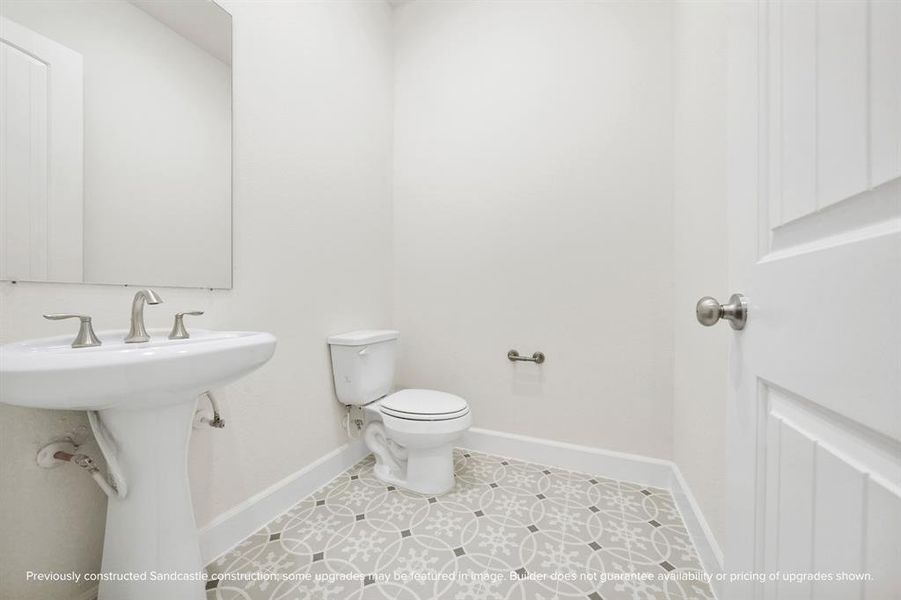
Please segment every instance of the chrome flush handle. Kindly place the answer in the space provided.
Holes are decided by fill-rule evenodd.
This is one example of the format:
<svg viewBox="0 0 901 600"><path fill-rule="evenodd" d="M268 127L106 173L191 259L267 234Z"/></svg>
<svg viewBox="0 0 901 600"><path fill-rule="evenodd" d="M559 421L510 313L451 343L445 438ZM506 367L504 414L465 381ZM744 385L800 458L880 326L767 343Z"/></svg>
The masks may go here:
<svg viewBox="0 0 901 600"><path fill-rule="evenodd" d="M170 339L188 339L190 336L184 325L184 315L198 316L203 315L204 311L188 311L186 312L182 312L176 313L173 327L168 337Z"/></svg>
<svg viewBox="0 0 901 600"><path fill-rule="evenodd" d="M72 348L97 347L102 344L101 340L96 336L92 326L92 319L89 315L73 314L44 314L43 317L49 320L59 320L75 318L80 319L80 325L78 333L71 345Z"/></svg>
<svg viewBox="0 0 901 600"><path fill-rule="evenodd" d="M705 326L711 326L717 323L721 318L730 322L730 326L735 330L742 330L747 322L748 316L748 302L746 297L741 294L737 293L731 296L728 304L720 304L715 298L707 296L700 299L696 306L696 316L699 323Z"/></svg>

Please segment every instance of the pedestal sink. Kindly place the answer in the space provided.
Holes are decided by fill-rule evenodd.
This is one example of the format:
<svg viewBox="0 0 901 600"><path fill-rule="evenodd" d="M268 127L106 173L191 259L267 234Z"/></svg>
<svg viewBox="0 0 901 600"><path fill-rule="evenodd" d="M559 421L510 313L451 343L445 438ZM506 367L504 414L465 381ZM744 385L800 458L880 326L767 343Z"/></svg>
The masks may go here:
<svg viewBox="0 0 901 600"><path fill-rule="evenodd" d="M202 600L204 596L203 570L186 469L187 447L197 395L240 378L266 363L273 354L277 340L269 333L192 330L191 339L167 340L166 331L150 331L154 338L148 343L123 344L126 331L101 331L102 347L71 349L71 335L8 344L0 347L0 402L24 407L89 411L92 427L109 463L118 464L123 480L116 482L124 496L109 498L102 566L102 572L145 578L137 581L102 581L99 600ZM164 581L175 573L180 580Z"/></svg>

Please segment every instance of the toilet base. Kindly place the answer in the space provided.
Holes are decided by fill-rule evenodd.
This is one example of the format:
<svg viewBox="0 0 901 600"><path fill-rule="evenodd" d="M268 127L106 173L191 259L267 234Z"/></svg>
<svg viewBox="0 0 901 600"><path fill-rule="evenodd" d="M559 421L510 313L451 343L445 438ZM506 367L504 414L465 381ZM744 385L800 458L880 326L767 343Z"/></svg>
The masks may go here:
<svg viewBox="0 0 901 600"><path fill-rule="evenodd" d="M453 445L449 445L425 449L420 449L409 454L404 468L399 469L389 462L380 462L379 455L373 451L376 457L376 464L374 468L374 474L379 480L402 489L429 496L436 496L445 494L453 490L455 486L455 482L453 470Z"/></svg>
<svg viewBox="0 0 901 600"><path fill-rule="evenodd" d="M471 423L471 418L468 413L463 418L446 421L419 422L387 417L382 420L371 420L365 427L364 438L367 448L375 454L376 463L374 473L378 479L388 484L423 495L436 496L446 494L455 488L453 456L454 445Z"/></svg>

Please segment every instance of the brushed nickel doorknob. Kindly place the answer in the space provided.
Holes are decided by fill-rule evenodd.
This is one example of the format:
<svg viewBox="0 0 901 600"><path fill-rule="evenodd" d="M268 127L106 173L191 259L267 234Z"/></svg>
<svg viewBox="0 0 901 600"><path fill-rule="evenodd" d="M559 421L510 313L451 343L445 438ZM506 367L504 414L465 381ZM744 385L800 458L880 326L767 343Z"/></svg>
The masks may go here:
<svg viewBox="0 0 901 600"><path fill-rule="evenodd" d="M699 323L705 326L712 326L722 319L728 320L733 330L740 330L744 328L748 317L748 301L742 294L734 294L730 297L729 304L720 304L715 298L708 296L701 298L696 305L696 316Z"/></svg>

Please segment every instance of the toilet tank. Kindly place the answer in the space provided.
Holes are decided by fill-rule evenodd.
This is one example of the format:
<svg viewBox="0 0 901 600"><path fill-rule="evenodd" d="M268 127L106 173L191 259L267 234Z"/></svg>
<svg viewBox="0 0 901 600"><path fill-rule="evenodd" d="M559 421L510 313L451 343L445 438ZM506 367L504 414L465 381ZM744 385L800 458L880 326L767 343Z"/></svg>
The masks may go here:
<svg viewBox="0 0 901 600"><path fill-rule="evenodd" d="M389 393L393 385L399 332L394 330L360 330L328 337L336 391L339 401L347 405L362 405L367 404Z"/></svg>

